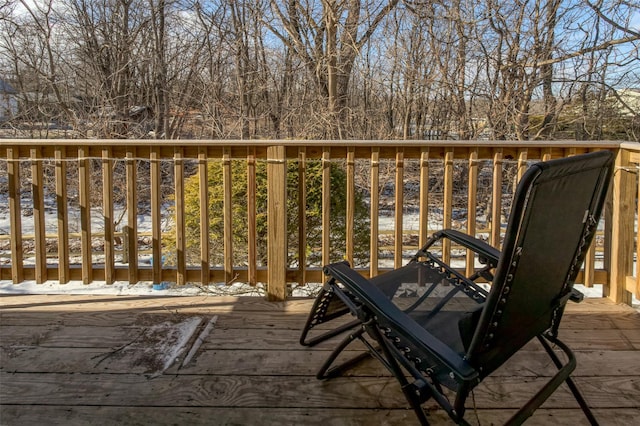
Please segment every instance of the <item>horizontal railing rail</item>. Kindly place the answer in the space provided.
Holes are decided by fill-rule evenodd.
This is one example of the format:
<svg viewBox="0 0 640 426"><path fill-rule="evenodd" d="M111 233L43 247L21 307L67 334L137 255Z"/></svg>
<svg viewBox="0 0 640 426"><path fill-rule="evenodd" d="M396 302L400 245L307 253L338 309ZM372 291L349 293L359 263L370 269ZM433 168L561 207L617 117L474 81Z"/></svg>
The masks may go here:
<svg viewBox="0 0 640 426"><path fill-rule="evenodd" d="M622 302L629 298L626 290L638 292L628 256L633 254L636 178L635 170L640 158L636 145L605 141L586 142L566 141L540 142L504 141L228 141L92 140L0 140L0 185L6 185L6 196L0 199L0 215L7 216L7 225L0 230L11 237L0 240L0 278L18 283L28 280L37 281L127 282L232 283L264 284L269 300L284 300L295 287L322 280L321 265L345 258L369 276L401 265L438 228L457 228L499 247L515 185L531 162L605 149L617 152L617 172L607 212L579 279L584 285L603 284L606 295ZM473 255L447 243L441 248L443 257L470 273L476 266ZM621 261L615 253L622 253L627 260Z"/></svg>

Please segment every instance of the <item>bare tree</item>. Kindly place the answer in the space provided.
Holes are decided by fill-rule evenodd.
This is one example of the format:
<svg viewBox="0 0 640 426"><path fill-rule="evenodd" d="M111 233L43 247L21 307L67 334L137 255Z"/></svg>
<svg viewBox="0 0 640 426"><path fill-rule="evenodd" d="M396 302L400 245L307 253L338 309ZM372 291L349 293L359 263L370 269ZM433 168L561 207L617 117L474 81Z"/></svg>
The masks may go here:
<svg viewBox="0 0 640 426"><path fill-rule="evenodd" d="M519 2L444 0L437 2L411 0L105 0L98 2L82 0L0 2L0 71L20 93L20 117L27 122L65 122L76 136L181 138L186 137L227 138L287 137L298 138L465 138L488 137L497 139L634 137L638 113L621 91L636 87L640 77L638 61L639 34L632 21L640 12L640 5L626 0L523 0Z"/></svg>
<svg viewBox="0 0 640 426"><path fill-rule="evenodd" d="M308 1L291 0L284 5L275 0L271 0L271 11L281 24L277 27L273 21L264 21L270 30L277 36L296 54L305 65L308 71L308 77L315 81L316 90L324 99L328 132L325 136L337 138L346 137L343 132L349 83L356 58L362 48L369 40L380 23L398 4L399 0L375 1L353 0L349 1L323 0L318 4L312 0Z"/></svg>

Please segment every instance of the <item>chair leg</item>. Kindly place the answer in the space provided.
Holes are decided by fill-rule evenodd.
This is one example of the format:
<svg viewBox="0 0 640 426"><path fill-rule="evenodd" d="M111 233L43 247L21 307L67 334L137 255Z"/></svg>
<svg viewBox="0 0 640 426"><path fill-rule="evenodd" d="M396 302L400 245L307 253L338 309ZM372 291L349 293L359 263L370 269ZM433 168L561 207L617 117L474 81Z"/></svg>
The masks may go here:
<svg viewBox="0 0 640 426"><path fill-rule="evenodd" d="M416 385L408 381L402 369L396 360L390 349L376 325L364 324L368 327L369 333L379 343L381 352L376 356L394 376L399 383L407 401L409 402L422 426L428 426L429 424L427 417L422 407L422 402L421 392Z"/></svg>
<svg viewBox="0 0 640 426"><path fill-rule="evenodd" d="M411 384L407 384L407 386L402 386L402 390L407 400L413 409L419 421L422 426L427 426L430 424L421 404L420 399L415 393L414 386L411 386Z"/></svg>
<svg viewBox="0 0 640 426"><path fill-rule="evenodd" d="M332 368L330 368L342 351L355 340L360 338L364 332L363 328L351 333L347 336L342 341L334 350L326 360L316 374L317 379L325 379L335 377L344 371L370 355L369 352L364 352Z"/></svg>
<svg viewBox="0 0 640 426"><path fill-rule="evenodd" d="M580 406L586 417L591 425L595 426L599 424L592 412L585 399L579 390L577 386L571 377L567 377L566 382L574 397ZM557 368L561 369L562 365L560 360L553 350L544 338L538 338ZM552 340L552 342L561 347L565 345L556 338Z"/></svg>
<svg viewBox="0 0 640 426"><path fill-rule="evenodd" d="M536 411L555 391L563 382L567 383L586 416L592 425L598 424L586 402L578 390L570 376L576 366L576 359L570 348L556 338L539 336L537 337L559 370L536 394L505 424L508 425L520 425ZM547 342L543 339L547 338L564 351L568 358L568 362L564 366L560 361Z"/></svg>
<svg viewBox="0 0 640 426"><path fill-rule="evenodd" d="M361 323L358 319L350 322L312 338L307 339L308 332L310 331L310 327L305 327L302 334L300 338L300 345L305 346L311 347L315 345L356 327Z"/></svg>
<svg viewBox="0 0 640 426"><path fill-rule="evenodd" d="M312 328L319 324L328 322L334 319L344 316L350 312L349 307L345 305L342 309L335 311L328 315L326 311L329 304L332 303L332 298L337 296L323 288L315 300L304 327L301 334L299 341L301 345L310 347L331 338L357 326L361 322L356 320L342 325L334 329L308 339L308 335Z"/></svg>
<svg viewBox="0 0 640 426"><path fill-rule="evenodd" d="M458 410L454 409L442 392L441 386L437 383L430 383L416 368L411 366L409 362L398 362L405 360L399 350L385 340L377 326L365 322L365 326L368 332L379 345L379 350L373 354L393 375L399 383L407 401L413 409L420 423L424 426L429 424L427 416L422 406L423 403L432 398L437 402L458 425L469 426L469 423L464 420L464 400ZM404 371L403 366L414 380L410 383ZM463 392L468 393L465 389Z"/></svg>

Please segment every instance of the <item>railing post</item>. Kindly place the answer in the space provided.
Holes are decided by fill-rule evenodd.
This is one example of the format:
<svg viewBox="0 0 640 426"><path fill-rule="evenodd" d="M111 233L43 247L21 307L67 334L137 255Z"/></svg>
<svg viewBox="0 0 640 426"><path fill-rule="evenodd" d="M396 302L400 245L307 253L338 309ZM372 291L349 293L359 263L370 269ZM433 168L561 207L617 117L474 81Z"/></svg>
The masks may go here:
<svg viewBox="0 0 640 426"><path fill-rule="evenodd" d="M616 303L622 303L631 304L631 294L626 289L626 277L632 274L634 233L634 213L635 189L633 184L635 176L629 168L630 151L619 149L616 158L612 190L612 223L611 256L609 283L605 288L604 294Z"/></svg>
<svg viewBox="0 0 640 426"><path fill-rule="evenodd" d="M287 202L286 184L287 182L286 151L284 146L268 146L267 151L267 191L268 195L267 208L268 225L267 250L268 275L267 290L267 299L271 301L283 301L286 297L287 241L287 218L286 214Z"/></svg>

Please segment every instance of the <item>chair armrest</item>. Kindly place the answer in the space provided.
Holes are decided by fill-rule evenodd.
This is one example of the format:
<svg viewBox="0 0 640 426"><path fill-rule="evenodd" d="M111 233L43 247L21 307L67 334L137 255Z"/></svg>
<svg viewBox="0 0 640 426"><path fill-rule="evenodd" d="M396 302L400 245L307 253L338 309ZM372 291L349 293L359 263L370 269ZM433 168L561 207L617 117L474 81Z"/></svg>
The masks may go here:
<svg viewBox="0 0 640 426"><path fill-rule="evenodd" d="M437 359L459 378L464 381L474 380L478 376L478 372L459 354L434 336L414 321L389 300L377 287L351 268L347 262L338 262L324 267L325 274L336 279L358 298L374 316L384 318L385 322L392 325L395 332L401 335L418 347L424 350Z"/></svg>
<svg viewBox="0 0 640 426"><path fill-rule="evenodd" d="M495 267L501 254L499 250L481 240L464 233L450 229L445 229L435 233L432 238L423 250L440 239L447 238L456 243L478 254L482 258L486 259L486 262Z"/></svg>

